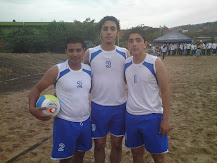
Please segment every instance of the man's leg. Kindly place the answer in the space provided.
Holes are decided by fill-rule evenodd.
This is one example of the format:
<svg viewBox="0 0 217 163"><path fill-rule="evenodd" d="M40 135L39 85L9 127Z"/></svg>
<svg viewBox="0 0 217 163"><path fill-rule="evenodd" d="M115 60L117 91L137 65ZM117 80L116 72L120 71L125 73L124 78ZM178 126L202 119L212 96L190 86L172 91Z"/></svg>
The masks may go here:
<svg viewBox="0 0 217 163"><path fill-rule="evenodd" d="M111 142L111 152L110 157L111 163L120 163L121 159L122 151L122 144L123 136L119 137L117 137L111 134L111 138L110 136Z"/></svg>
<svg viewBox="0 0 217 163"><path fill-rule="evenodd" d="M105 151L106 139L106 135L105 137L97 139L94 139L95 146L94 149L94 153L95 163L104 163L105 161Z"/></svg>
<svg viewBox="0 0 217 163"><path fill-rule="evenodd" d="M73 158L69 158L67 159L63 159L58 162L60 163L71 163L72 159Z"/></svg>
<svg viewBox="0 0 217 163"><path fill-rule="evenodd" d="M144 163L144 146L142 146L138 148L131 149L133 156L133 163Z"/></svg>
<svg viewBox="0 0 217 163"><path fill-rule="evenodd" d="M70 163L83 163L83 159L85 154L86 153L82 151L78 151L76 148L73 158L72 156L72 162Z"/></svg>
<svg viewBox="0 0 217 163"><path fill-rule="evenodd" d="M153 159L154 159L155 163L166 163L166 159L165 154L151 154Z"/></svg>

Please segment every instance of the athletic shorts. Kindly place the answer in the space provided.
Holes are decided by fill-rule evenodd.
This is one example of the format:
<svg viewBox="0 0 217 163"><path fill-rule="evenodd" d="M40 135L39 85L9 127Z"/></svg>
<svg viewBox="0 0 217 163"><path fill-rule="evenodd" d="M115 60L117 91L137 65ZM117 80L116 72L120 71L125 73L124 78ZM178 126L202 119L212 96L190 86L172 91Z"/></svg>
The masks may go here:
<svg viewBox="0 0 217 163"><path fill-rule="evenodd" d="M196 54L200 54L200 51L196 51Z"/></svg>
<svg viewBox="0 0 217 163"><path fill-rule="evenodd" d="M53 131L53 149L51 159L56 160L64 159L72 157L74 153L76 148L80 151L87 151L91 149L92 148L91 129L90 118L83 122L73 122L61 119L61 118L56 117L54 118Z"/></svg>
<svg viewBox="0 0 217 163"><path fill-rule="evenodd" d="M143 145L144 145L146 150L151 153L154 154L166 153L168 150L168 139L167 135L165 136L161 136L163 135L159 134L160 124L162 120L162 114L158 114L138 115L132 115L127 112L126 113L126 126L125 143L126 147L131 148L137 148Z"/></svg>
<svg viewBox="0 0 217 163"><path fill-rule="evenodd" d="M92 134L92 138L94 139L101 138L105 136L110 132L113 135L118 137L120 136L124 136L125 134L125 119L126 107L126 103L116 106L102 106L97 104L93 102L91 102L91 116Z"/></svg>

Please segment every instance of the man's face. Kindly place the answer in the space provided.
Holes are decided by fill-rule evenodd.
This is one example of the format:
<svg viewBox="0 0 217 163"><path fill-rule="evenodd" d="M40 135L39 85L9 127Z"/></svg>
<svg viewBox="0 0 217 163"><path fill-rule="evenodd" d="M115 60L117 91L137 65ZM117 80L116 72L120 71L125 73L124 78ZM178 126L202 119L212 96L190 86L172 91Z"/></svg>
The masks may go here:
<svg viewBox="0 0 217 163"><path fill-rule="evenodd" d="M118 34L117 26L115 22L113 21L106 21L103 25L101 30L100 33L102 41L106 43L114 43Z"/></svg>
<svg viewBox="0 0 217 163"><path fill-rule="evenodd" d="M145 49L147 45L147 40L145 43L144 40L140 34L136 33L132 33L132 35L131 33L128 39L128 48L133 55L143 54L144 53L144 49Z"/></svg>
<svg viewBox="0 0 217 163"><path fill-rule="evenodd" d="M67 45L67 49L65 49L65 53L67 54L68 58L72 64L77 64L82 62L83 54L84 54L84 50L81 43L68 43Z"/></svg>

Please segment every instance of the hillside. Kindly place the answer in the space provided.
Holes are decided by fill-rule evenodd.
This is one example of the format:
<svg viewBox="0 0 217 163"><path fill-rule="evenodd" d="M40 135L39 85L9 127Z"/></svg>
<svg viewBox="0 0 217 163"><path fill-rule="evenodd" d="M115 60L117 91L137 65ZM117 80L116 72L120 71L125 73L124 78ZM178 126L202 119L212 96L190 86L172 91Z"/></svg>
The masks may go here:
<svg viewBox="0 0 217 163"><path fill-rule="evenodd" d="M192 24L191 26L191 24L179 26L168 29L170 30L176 30L182 33L186 33L186 35L196 37L217 37L217 21L213 22L209 22L200 24ZM216 39L215 41L217 41Z"/></svg>
<svg viewBox="0 0 217 163"><path fill-rule="evenodd" d="M211 30L209 31L213 30L217 30L217 21L213 22L210 22L198 24L191 24L193 25L189 24L187 25L177 26L169 29L180 29L180 28L185 30L198 31L204 30L206 31Z"/></svg>

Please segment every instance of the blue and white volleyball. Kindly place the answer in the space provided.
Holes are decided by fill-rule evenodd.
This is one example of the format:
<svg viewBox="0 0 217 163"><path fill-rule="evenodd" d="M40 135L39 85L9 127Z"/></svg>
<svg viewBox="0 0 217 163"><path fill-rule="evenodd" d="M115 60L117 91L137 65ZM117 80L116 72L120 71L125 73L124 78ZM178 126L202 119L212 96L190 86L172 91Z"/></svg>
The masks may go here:
<svg viewBox="0 0 217 163"><path fill-rule="evenodd" d="M45 107L49 108L46 110L42 110L42 113L48 115L52 115L52 117L54 117L59 113L60 109L60 104L58 98L52 95L44 95L42 96L38 99L36 103L36 107Z"/></svg>

